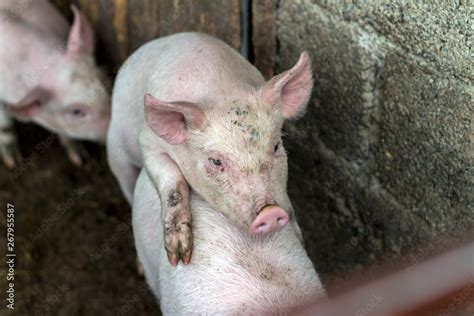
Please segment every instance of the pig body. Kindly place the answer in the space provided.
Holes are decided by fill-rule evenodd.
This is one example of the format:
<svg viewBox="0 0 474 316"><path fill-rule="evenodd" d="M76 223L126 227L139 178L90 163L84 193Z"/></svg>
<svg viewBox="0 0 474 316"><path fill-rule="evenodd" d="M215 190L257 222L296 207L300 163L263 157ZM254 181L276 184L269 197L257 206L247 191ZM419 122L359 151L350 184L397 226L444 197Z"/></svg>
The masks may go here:
<svg viewBox="0 0 474 316"><path fill-rule="evenodd" d="M21 120L34 122L60 135L64 145L68 145L71 138L84 139L98 141L105 140L110 114L110 98L101 74L95 63L93 53L94 41L93 32L88 22L74 6L74 25L70 28L64 17L46 0L28 1L5 0L0 3L0 71L2 78L0 84L0 101L2 108L0 115L0 144L6 164L12 166L15 162L15 153L5 148L13 149L16 138L12 129L11 115Z"/></svg>
<svg viewBox="0 0 474 316"><path fill-rule="evenodd" d="M164 315L232 315L237 314L248 315L279 314L288 313L294 308L325 297L324 289L310 260L307 255L297 234L291 226L287 226L278 233L266 236L254 236L236 227L221 213L214 210L196 194L191 193L190 206L193 217L194 251L192 263L174 268L168 263L164 249L163 228L161 213L159 197L146 173L142 172L137 182L133 203L133 214L132 218L134 238L138 256L143 265L146 279L156 297L158 298Z"/></svg>
<svg viewBox="0 0 474 316"><path fill-rule="evenodd" d="M112 100L112 115L107 142L109 163L128 201L132 203L133 190L140 168L145 168L161 198L165 231L165 245L171 262L175 265L180 258L188 263L192 248L191 219L188 202L188 184L214 208L226 215L234 224L255 234L263 234L281 229L289 222L299 231L295 224L293 210L286 191L287 173L287 157L281 141L281 131L284 119L295 117L304 110L312 88L312 78L309 57L304 53L293 68L266 82L258 70L222 41L201 33L180 33L147 43L130 56L120 70L115 82Z"/></svg>

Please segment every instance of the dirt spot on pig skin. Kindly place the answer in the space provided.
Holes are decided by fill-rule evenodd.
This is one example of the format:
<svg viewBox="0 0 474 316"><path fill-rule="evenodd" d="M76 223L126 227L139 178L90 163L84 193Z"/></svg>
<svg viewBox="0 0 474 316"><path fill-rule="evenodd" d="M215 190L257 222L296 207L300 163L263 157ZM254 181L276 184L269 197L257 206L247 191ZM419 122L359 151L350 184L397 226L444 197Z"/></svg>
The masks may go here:
<svg viewBox="0 0 474 316"><path fill-rule="evenodd" d="M185 236L189 235L192 227L190 222L188 218L181 213L177 212L171 214L166 218L165 223L165 230L166 234L165 239L165 248L169 251L175 251L179 242L182 242L183 249L188 249L190 244L191 244L191 240L184 242L183 239L185 240L188 238Z"/></svg>
<svg viewBox="0 0 474 316"><path fill-rule="evenodd" d="M272 165L272 164L268 162L265 162L261 164L259 168L259 172L262 174L264 174L270 170Z"/></svg>
<svg viewBox="0 0 474 316"><path fill-rule="evenodd" d="M270 281L275 277L275 273L273 269L270 267L266 268L265 269L260 275L261 278L265 280Z"/></svg>
<svg viewBox="0 0 474 316"><path fill-rule="evenodd" d="M181 202L182 198L182 197L181 193L177 190L172 190L168 195L167 204L169 208L175 207Z"/></svg>
<svg viewBox="0 0 474 316"><path fill-rule="evenodd" d="M192 249L192 238L190 218L181 212L176 212L167 217L165 224L165 238L164 242L169 262L174 266L182 259L185 264L189 263Z"/></svg>
<svg viewBox="0 0 474 316"><path fill-rule="evenodd" d="M22 21L22 19L18 13L13 10L6 9L2 9L1 11L0 9L0 15L2 22L6 21L7 22L11 22L18 23Z"/></svg>
<svg viewBox="0 0 474 316"><path fill-rule="evenodd" d="M179 233L183 231L183 228L189 229L191 228L191 224L188 222L178 222L177 220L173 220L172 222L166 225L166 231L168 234L173 233Z"/></svg>
<svg viewBox="0 0 474 316"><path fill-rule="evenodd" d="M273 267L269 266L260 274L260 278L267 281L278 284L283 287L288 287L289 283L287 282L285 277L278 279L278 277L277 273ZM283 272L281 270L280 274Z"/></svg>
<svg viewBox="0 0 474 316"><path fill-rule="evenodd" d="M235 258L238 265L242 267L246 270L258 280L261 280L265 282L269 282L272 284L277 285L281 287L288 287L289 285L286 274L286 269L282 267L283 268L276 267L267 261L252 255L246 252L246 256L242 256L242 254L237 254ZM257 258L255 263L252 258Z"/></svg>

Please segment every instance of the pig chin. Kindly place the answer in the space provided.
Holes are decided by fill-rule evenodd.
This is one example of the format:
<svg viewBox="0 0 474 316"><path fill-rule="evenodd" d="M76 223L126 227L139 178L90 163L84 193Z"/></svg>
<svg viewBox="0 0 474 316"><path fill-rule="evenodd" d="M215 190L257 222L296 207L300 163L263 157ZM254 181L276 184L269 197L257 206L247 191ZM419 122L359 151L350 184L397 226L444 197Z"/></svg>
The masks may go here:
<svg viewBox="0 0 474 316"><path fill-rule="evenodd" d="M104 143L106 138L109 124L109 119L106 119L94 125L91 129L93 132L87 135L82 139L86 140L96 141L99 142Z"/></svg>
<svg viewBox="0 0 474 316"><path fill-rule="evenodd" d="M255 203L250 204L245 205L239 204L234 207L232 213L233 216L229 216L235 226L239 227L239 229L246 233L249 233L249 230L252 224L257 218L257 212L255 208Z"/></svg>

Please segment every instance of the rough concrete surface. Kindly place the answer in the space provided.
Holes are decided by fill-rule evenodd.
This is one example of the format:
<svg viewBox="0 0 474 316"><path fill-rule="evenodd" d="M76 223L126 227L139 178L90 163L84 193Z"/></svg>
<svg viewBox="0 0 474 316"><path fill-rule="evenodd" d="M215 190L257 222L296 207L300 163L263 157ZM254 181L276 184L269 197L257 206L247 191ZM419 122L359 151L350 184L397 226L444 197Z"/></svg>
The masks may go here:
<svg viewBox="0 0 474 316"><path fill-rule="evenodd" d="M290 191L306 234L305 239L317 267L327 276L347 273L371 262L380 262L409 253L433 243L441 247L447 239L451 242L466 238L474 232L472 153L473 80L470 20L474 9L468 4L451 4L433 2L429 5L397 2L380 2L378 6L371 2L321 1L298 0L294 1L280 1L277 10L278 71L290 67L302 50L307 50L312 57L315 80L313 97L305 118L287 125L290 166Z"/></svg>
<svg viewBox="0 0 474 316"><path fill-rule="evenodd" d="M428 1L410 1L406 0L386 1L373 0L365 1L337 1L313 0L312 2L318 5L323 9L348 22L353 22L366 31L383 36L408 53L421 57L429 62L445 74L457 77L463 77L474 80L472 42L474 14L474 5L472 1L439 1L434 0Z"/></svg>

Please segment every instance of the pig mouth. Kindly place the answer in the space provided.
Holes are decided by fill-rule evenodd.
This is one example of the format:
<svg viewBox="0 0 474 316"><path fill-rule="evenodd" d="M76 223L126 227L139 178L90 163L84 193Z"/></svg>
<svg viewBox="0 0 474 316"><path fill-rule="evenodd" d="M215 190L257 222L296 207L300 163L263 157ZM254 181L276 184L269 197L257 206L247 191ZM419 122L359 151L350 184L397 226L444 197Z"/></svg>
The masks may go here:
<svg viewBox="0 0 474 316"><path fill-rule="evenodd" d="M253 206L254 213L256 216L266 208L269 207L274 206L278 206L276 205L278 204L271 200L270 201L267 199L263 200L263 199L259 201L256 201Z"/></svg>
<svg viewBox="0 0 474 316"><path fill-rule="evenodd" d="M270 207L277 206L277 204L272 203L270 204L265 204L257 209L256 213L257 215L261 213L264 209L266 209Z"/></svg>
<svg viewBox="0 0 474 316"><path fill-rule="evenodd" d="M252 211L249 218L250 222L251 224L263 210L269 207L276 206L278 205L276 203L272 203L262 202L260 203L254 203L254 204L251 209Z"/></svg>

